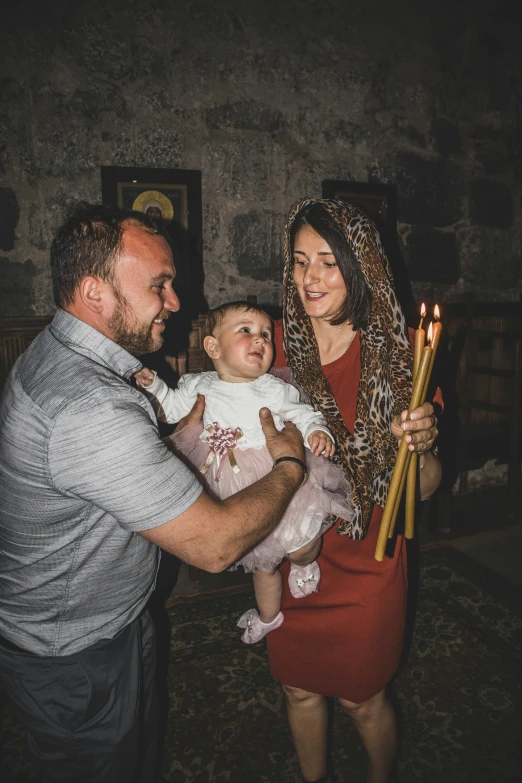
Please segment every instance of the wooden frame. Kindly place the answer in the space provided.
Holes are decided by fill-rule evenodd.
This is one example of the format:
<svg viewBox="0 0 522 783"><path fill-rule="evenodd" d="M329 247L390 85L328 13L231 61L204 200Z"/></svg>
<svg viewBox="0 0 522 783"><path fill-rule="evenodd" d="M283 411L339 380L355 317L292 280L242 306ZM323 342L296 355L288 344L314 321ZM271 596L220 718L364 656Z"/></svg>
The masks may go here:
<svg viewBox="0 0 522 783"><path fill-rule="evenodd" d="M375 222L379 231L389 237L395 237L397 229L396 216L396 189L394 185L379 183L371 183L351 181L331 180L323 180L322 185L322 197L349 202L363 211Z"/></svg>
<svg viewBox="0 0 522 783"><path fill-rule="evenodd" d="M201 229L202 219L201 196L201 172L196 170L185 170L130 167L117 167L101 166L102 199L104 204L125 209L133 209L146 212L155 205L151 202L157 201L162 212L161 216L167 226L173 221L180 225L200 242L201 252Z"/></svg>

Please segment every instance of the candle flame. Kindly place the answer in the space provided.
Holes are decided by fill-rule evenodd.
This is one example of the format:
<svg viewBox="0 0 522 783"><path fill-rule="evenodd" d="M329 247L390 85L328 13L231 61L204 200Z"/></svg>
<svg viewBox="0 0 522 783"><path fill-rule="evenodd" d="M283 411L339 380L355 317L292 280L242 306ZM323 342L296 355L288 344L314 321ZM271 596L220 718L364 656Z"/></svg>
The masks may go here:
<svg viewBox="0 0 522 783"><path fill-rule="evenodd" d="M433 325L431 321L428 328L427 338L429 344L431 347L433 335Z"/></svg>
<svg viewBox="0 0 522 783"><path fill-rule="evenodd" d="M437 321L441 320L440 319L440 312L438 304L436 304L434 308L434 316Z"/></svg>

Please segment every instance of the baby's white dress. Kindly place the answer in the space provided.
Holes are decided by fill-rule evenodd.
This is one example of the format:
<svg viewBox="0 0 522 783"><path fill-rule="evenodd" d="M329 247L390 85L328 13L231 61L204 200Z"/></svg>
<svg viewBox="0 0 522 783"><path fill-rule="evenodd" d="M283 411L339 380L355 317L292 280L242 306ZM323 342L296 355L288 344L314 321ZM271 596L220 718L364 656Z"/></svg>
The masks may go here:
<svg viewBox="0 0 522 783"><path fill-rule="evenodd" d="M284 429L284 421L292 421L302 433L305 443L312 431L321 430L329 434L323 415L309 405L300 401L298 389L279 378L266 374L250 382L232 383L221 380L216 372L183 375L175 391L170 389L157 375L152 385L143 390L154 397L158 416L172 423L178 421L192 409L198 393L205 395L205 411L202 424L189 426L165 440L171 449L190 465L210 494L223 499L250 485L267 474L273 467L259 418L259 409L269 407L278 430ZM307 447L306 452L308 480L295 494L287 510L275 530L238 561L247 571L275 569L286 555L315 540L340 517L349 521L353 518L350 487L341 469L327 458L313 455Z"/></svg>

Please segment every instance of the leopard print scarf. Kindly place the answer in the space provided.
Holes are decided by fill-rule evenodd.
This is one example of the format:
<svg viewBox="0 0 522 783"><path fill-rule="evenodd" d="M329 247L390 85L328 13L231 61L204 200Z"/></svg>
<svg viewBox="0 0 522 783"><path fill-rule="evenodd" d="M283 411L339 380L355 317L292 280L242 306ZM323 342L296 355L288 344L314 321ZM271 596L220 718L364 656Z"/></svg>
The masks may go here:
<svg viewBox="0 0 522 783"><path fill-rule="evenodd" d="M391 270L378 233L372 221L351 204L333 201L305 198L298 201L290 210L285 230L284 250L283 311L284 344L287 361L297 382L307 395L314 408L322 412L335 438L338 461L354 489L355 518L353 522L340 521L336 532L354 539L363 539L367 532L374 504L384 507L390 478L397 451L397 441L390 431L392 418L408 407L411 394L412 378L412 353L405 320L394 290ZM363 274L372 294L372 304L367 328L361 331L361 369L353 436L345 427L328 382L322 372L317 343L312 326L293 282L293 260L290 241L291 227L298 214L305 206L320 202L336 223L341 227L347 242L360 263Z"/></svg>

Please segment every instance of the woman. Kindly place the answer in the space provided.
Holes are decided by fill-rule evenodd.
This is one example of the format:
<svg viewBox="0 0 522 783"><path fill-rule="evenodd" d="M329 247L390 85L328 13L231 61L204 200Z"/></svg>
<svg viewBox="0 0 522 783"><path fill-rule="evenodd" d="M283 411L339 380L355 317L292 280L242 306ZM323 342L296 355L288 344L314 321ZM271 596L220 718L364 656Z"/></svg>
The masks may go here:
<svg viewBox="0 0 522 783"><path fill-rule="evenodd" d="M406 429L409 448L419 453L420 498L425 499L436 489L440 480L440 466L431 449L437 433L432 404L426 403L412 414L412 422L404 421L411 393L412 354L405 321L393 289L391 273L374 224L355 208L338 202L302 199L291 209L285 232L284 317L276 332L276 367L288 363L296 381L325 418L335 438L340 463L354 488L355 521L332 527L325 535L320 560L323 577L320 592L296 601L285 586L282 607L286 623L267 637L272 674L283 684L297 757L304 781L327 781L327 697L336 697L356 727L369 757L367 783L387 783L396 761L397 737L395 715L384 689L396 671L402 647L407 591L406 554L402 536L397 536L392 557L376 562L374 553L388 485L400 438Z"/></svg>

